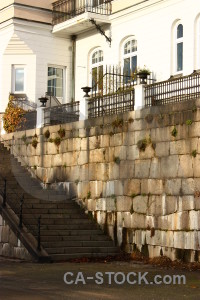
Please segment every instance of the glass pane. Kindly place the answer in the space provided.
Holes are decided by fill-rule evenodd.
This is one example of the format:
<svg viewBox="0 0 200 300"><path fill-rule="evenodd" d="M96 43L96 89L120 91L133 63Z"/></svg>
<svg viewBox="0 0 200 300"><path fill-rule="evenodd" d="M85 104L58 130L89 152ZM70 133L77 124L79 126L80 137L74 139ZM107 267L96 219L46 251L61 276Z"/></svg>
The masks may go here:
<svg viewBox="0 0 200 300"><path fill-rule="evenodd" d="M56 97L63 97L63 69L60 68L48 67L48 76L47 89L48 93L52 93L50 94Z"/></svg>
<svg viewBox="0 0 200 300"><path fill-rule="evenodd" d="M178 43L177 46L177 71L179 71L183 70L183 43Z"/></svg>
<svg viewBox="0 0 200 300"><path fill-rule="evenodd" d="M137 66L137 56L133 56L131 59L131 71L133 74L136 70Z"/></svg>
<svg viewBox="0 0 200 300"><path fill-rule="evenodd" d="M19 69L15 69L15 91L18 92L23 92L24 90L24 69L22 68L17 68Z"/></svg>
<svg viewBox="0 0 200 300"><path fill-rule="evenodd" d="M98 80L99 84L98 85L98 89L102 91L103 89L103 66L100 66L98 69L98 74L99 72L98 76Z"/></svg>
<svg viewBox="0 0 200 300"><path fill-rule="evenodd" d="M129 41L125 44L124 49L124 54L127 54L131 52L131 42Z"/></svg>
<svg viewBox="0 0 200 300"><path fill-rule="evenodd" d="M133 52L137 51L137 41L136 40L132 40L131 43L132 44L131 48L131 52Z"/></svg>
<svg viewBox="0 0 200 300"><path fill-rule="evenodd" d="M97 88L97 68L93 68L92 71L92 87L95 91Z"/></svg>
<svg viewBox="0 0 200 300"><path fill-rule="evenodd" d="M125 60L124 58L124 73L123 71L124 77L124 83L128 83L128 81L130 78L129 79L130 73L130 58L126 58Z"/></svg>
<svg viewBox="0 0 200 300"><path fill-rule="evenodd" d="M177 38L182 38L183 36L183 25L181 24L179 24L177 28Z"/></svg>

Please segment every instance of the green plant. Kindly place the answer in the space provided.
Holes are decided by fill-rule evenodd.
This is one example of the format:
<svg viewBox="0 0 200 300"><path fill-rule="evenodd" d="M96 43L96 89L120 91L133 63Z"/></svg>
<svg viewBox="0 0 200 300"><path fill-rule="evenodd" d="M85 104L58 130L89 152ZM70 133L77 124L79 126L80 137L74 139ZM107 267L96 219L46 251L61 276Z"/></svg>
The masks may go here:
<svg viewBox="0 0 200 300"><path fill-rule="evenodd" d="M133 194L132 193L130 197L132 198L132 199L136 197L137 196L139 195L134 193Z"/></svg>
<svg viewBox="0 0 200 300"><path fill-rule="evenodd" d="M38 141L34 138L31 143L32 147L36 149L37 147Z"/></svg>
<svg viewBox="0 0 200 300"><path fill-rule="evenodd" d="M60 137L61 138L65 137L65 129L64 128L60 128L58 131L58 133Z"/></svg>
<svg viewBox="0 0 200 300"><path fill-rule="evenodd" d="M75 181L76 186L77 184L78 186L79 181L77 178Z"/></svg>
<svg viewBox="0 0 200 300"><path fill-rule="evenodd" d="M113 199L116 199L116 195L114 194L113 193L110 197Z"/></svg>
<svg viewBox="0 0 200 300"><path fill-rule="evenodd" d="M61 138L60 137L56 137L53 141L56 146L59 147L59 146L61 142Z"/></svg>
<svg viewBox="0 0 200 300"><path fill-rule="evenodd" d="M194 105L192 109L192 112L196 112L197 111L197 107Z"/></svg>
<svg viewBox="0 0 200 300"><path fill-rule="evenodd" d="M193 150L191 154L194 158L195 158L197 154L197 150Z"/></svg>
<svg viewBox="0 0 200 300"><path fill-rule="evenodd" d="M175 126L171 132L171 135L174 137L176 137L178 133L177 129L176 128Z"/></svg>
<svg viewBox="0 0 200 300"><path fill-rule="evenodd" d="M48 139L50 136L50 131L48 130L47 129L44 133L45 138Z"/></svg>
<svg viewBox="0 0 200 300"><path fill-rule="evenodd" d="M51 143L53 143L55 141L51 138L50 137L48 141Z"/></svg>
<svg viewBox="0 0 200 300"><path fill-rule="evenodd" d="M133 123L134 121L134 119L130 117L128 120L129 124Z"/></svg>
<svg viewBox="0 0 200 300"><path fill-rule="evenodd" d="M132 203L130 210L131 216L134 212L133 205Z"/></svg>
<svg viewBox="0 0 200 300"><path fill-rule="evenodd" d="M112 131L111 131L109 134L111 138L114 134Z"/></svg>
<svg viewBox="0 0 200 300"><path fill-rule="evenodd" d="M87 199L90 199L91 197L91 192L89 190L87 194Z"/></svg>
<svg viewBox="0 0 200 300"><path fill-rule="evenodd" d="M63 166L63 168L66 168L67 167L66 162Z"/></svg>
<svg viewBox="0 0 200 300"><path fill-rule="evenodd" d="M146 115L145 119L147 123L151 123L153 120L153 115L151 114L147 114L149 115Z"/></svg>
<svg viewBox="0 0 200 300"><path fill-rule="evenodd" d="M186 121L186 125L188 125L188 126L192 125L193 121L189 119L187 120Z"/></svg>
<svg viewBox="0 0 200 300"><path fill-rule="evenodd" d="M33 137L36 138L38 137L36 133L35 133Z"/></svg>
<svg viewBox="0 0 200 300"><path fill-rule="evenodd" d="M140 139L137 143L137 146L139 150L144 152L148 144L148 140L145 138L141 140Z"/></svg>
<svg viewBox="0 0 200 300"><path fill-rule="evenodd" d="M112 122L113 129L114 128L122 127L123 125L123 119L118 119L118 118Z"/></svg>
<svg viewBox="0 0 200 300"><path fill-rule="evenodd" d="M114 159L113 159L115 163L119 165L120 163L120 158L119 157L115 157L114 155Z"/></svg>
<svg viewBox="0 0 200 300"><path fill-rule="evenodd" d="M145 64L143 68L138 68L137 70L137 74L145 74L150 75L151 72L150 71L148 68L146 68Z"/></svg>
<svg viewBox="0 0 200 300"><path fill-rule="evenodd" d="M27 139L26 135L24 134L21 139L22 139L23 142L26 143L26 139Z"/></svg>
<svg viewBox="0 0 200 300"><path fill-rule="evenodd" d="M34 170L37 170L37 166L35 165L33 166Z"/></svg>

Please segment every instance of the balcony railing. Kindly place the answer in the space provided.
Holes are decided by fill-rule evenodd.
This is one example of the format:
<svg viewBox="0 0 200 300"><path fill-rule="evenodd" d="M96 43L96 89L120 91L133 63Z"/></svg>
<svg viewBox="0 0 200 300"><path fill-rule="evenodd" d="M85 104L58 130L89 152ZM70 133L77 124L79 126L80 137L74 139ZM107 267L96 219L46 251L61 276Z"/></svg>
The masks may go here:
<svg viewBox="0 0 200 300"><path fill-rule="evenodd" d="M55 25L64 22L86 12L90 12L103 15L110 15L112 10L111 2L114 0L60 0L53 3L53 25Z"/></svg>
<svg viewBox="0 0 200 300"><path fill-rule="evenodd" d="M79 101L65 104L58 106L51 107L45 108L44 113L44 124L45 126L50 125L62 124L67 123L74 122L79 120Z"/></svg>
<svg viewBox="0 0 200 300"><path fill-rule="evenodd" d="M145 106L153 106L162 105L195 99L199 98L200 96L200 73L195 72L191 74L191 75L173 79L169 79L169 80L148 85L145 89Z"/></svg>

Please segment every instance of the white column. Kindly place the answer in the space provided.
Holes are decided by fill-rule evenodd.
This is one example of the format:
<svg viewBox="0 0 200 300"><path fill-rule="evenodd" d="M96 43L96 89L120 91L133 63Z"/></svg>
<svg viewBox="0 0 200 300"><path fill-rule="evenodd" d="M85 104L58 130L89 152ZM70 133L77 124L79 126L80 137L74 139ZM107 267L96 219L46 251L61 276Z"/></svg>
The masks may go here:
<svg viewBox="0 0 200 300"><path fill-rule="evenodd" d="M135 91L135 103L134 110L138 110L142 109L145 105L145 85L143 84L139 84L134 87Z"/></svg>
<svg viewBox="0 0 200 300"><path fill-rule="evenodd" d="M37 110L37 115L36 128L39 128L44 127L44 111L45 107L39 107L35 110Z"/></svg>
<svg viewBox="0 0 200 300"><path fill-rule="evenodd" d="M80 119L78 120L84 120L88 119L88 99L89 101L90 97L83 97L83 98L80 102Z"/></svg>

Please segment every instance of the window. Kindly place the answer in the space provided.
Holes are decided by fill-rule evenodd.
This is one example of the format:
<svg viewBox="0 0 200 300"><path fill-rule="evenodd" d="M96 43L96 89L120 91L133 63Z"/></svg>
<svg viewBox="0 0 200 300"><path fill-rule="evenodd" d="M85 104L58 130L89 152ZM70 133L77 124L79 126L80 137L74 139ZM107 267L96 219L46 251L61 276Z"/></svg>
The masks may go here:
<svg viewBox="0 0 200 300"><path fill-rule="evenodd" d="M92 66L92 89L98 91L104 90L103 89L103 52L102 50L98 50L94 52L93 51L91 64Z"/></svg>
<svg viewBox="0 0 200 300"><path fill-rule="evenodd" d="M57 97L58 98L63 98L63 70L64 72L63 68L55 67L52 66L48 67L48 79L47 92L53 96Z"/></svg>
<svg viewBox="0 0 200 300"><path fill-rule="evenodd" d="M124 44L123 51L123 60L124 72L123 72L125 77L124 79L126 84L130 79L131 74L134 73L137 67L137 41L133 39L128 41Z"/></svg>
<svg viewBox="0 0 200 300"><path fill-rule="evenodd" d="M176 29L176 72L179 72L183 70L183 25L181 24L179 24Z"/></svg>
<svg viewBox="0 0 200 300"><path fill-rule="evenodd" d="M15 65L17 66L13 66L13 92L16 93L24 93L25 91L25 66Z"/></svg>

